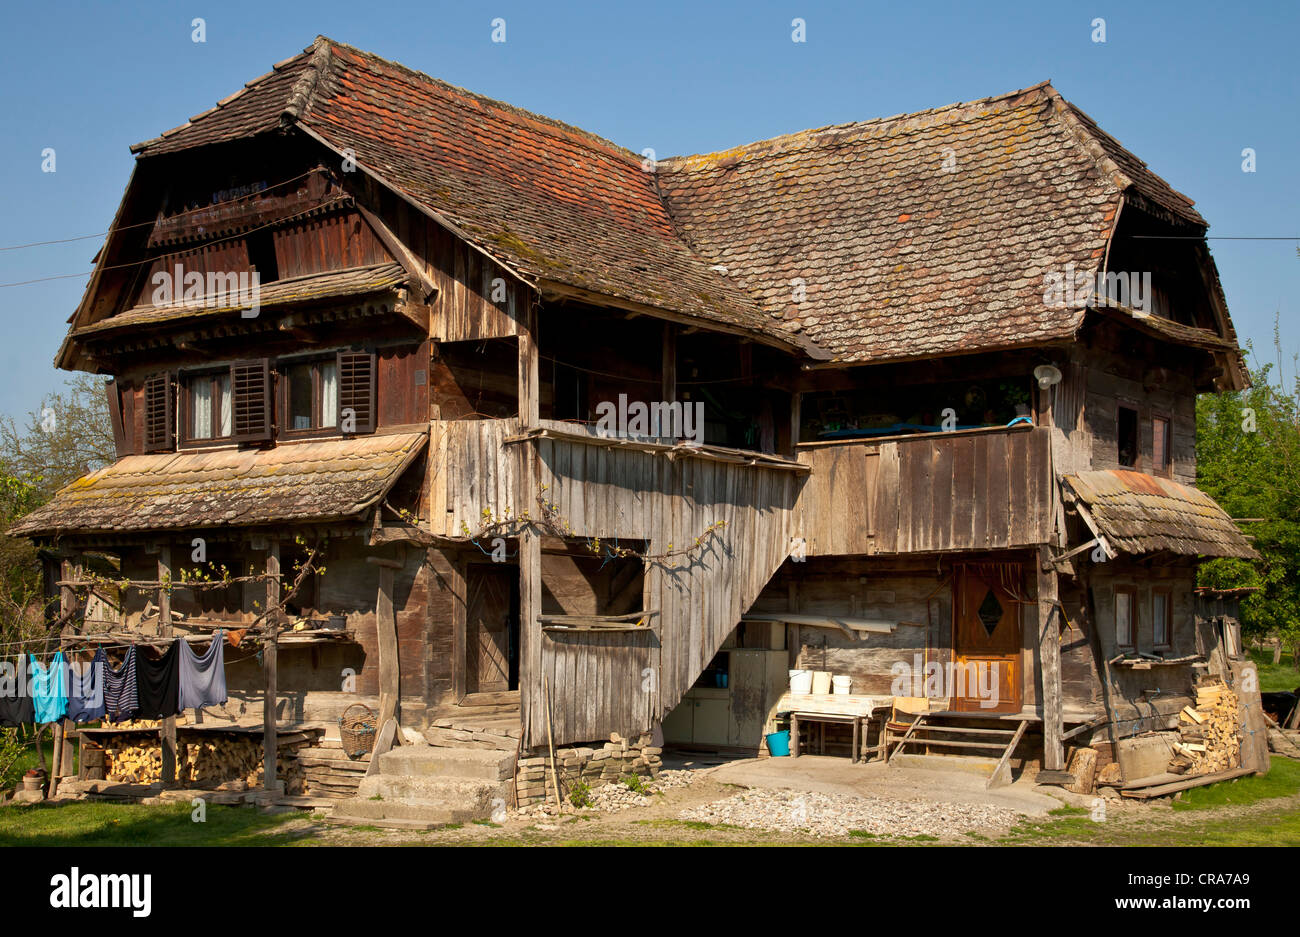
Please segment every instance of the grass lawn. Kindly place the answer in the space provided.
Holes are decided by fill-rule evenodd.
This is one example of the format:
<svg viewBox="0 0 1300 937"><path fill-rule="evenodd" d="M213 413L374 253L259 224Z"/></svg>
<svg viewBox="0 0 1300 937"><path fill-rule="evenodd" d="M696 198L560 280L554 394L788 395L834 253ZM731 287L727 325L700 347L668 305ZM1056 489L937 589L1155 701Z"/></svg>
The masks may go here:
<svg viewBox="0 0 1300 937"><path fill-rule="evenodd" d="M556 823L554 830L501 828L493 824L457 824L427 833L401 833L365 827L324 827L300 814L266 815L250 807L208 805L205 823L193 823L188 803L150 806L74 801L65 803L0 807L0 845L310 845L314 844L471 845L705 845L788 844L780 837L727 825L672 819L631 819L630 826L611 828L594 816L571 817ZM1248 777L1186 792L1173 806L1108 802L1105 819L1095 822L1089 810L1064 806L1043 817L1026 820L1007 833L971 831L963 840L970 845L1211 845L1300 846L1300 762L1274 756L1268 776ZM797 838L811 845L925 845L936 841L928 836L897 838L856 832L840 840Z"/></svg>
<svg viewBox="0 0 1300 937"><path fill-rule="evenodd" d="M1257 666L1261 692L1272 692L1291 691L1300 685L1300 671L1293 666L1289 655L1284 654L1281 663L1274 665L1272 661L1272 650L1252 649L1249 653Z"/></svg>

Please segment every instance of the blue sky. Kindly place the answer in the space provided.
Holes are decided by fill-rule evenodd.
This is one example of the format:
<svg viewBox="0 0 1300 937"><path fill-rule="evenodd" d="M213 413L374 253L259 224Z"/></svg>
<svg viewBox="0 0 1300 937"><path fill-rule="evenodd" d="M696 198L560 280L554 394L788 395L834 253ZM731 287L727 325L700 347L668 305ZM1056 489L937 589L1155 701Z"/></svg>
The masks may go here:
<svg viewBox="0 0 1300 937"><path fill-rule="evenodd" d="M0 46L0 247L100 233L110 224L133 163L127 147L185 121L325 34L462 86L583 127L637 151L651 146L659 157L716 150L800 129L918 110L1022 88L1047 79L1178 189L1195 200L1219 237L1300 236L1300 91L1294 43L1300 34L1300 5L1288 2L1242 4L1101 2L836 4L807 2L565 4L547 3L311 2L9 3ZM84 277L0 288L0 413L26 413L66 377L50 363L86 281ZM1279 313L1286 359L1300 350L1300 264L1295 241L1211 241L1239 334L1272 356L1273 317ZM87 271L101 238L0 253L0 284ZM492 19L506 19L506 43L491 42ZM191 41L191 19L206 20L206 43ZM806 21L806 43L791 42L791 20ZM55 148L56 173L41 172L42 150ZM1241 150L1256 150L1257 172L1243 173ZM1091 41L1097 17L1105 19L1106 43Z"/></svg>

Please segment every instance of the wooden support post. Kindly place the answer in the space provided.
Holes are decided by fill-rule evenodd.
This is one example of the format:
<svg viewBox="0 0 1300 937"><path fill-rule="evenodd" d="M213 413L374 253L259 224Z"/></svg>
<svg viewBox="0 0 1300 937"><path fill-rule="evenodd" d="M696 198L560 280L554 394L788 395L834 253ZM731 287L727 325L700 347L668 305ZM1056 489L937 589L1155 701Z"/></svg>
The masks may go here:
<svg viewBox="0 0 1300 937"><path fill-rule="evenodd" d="M269 791L277 789L277 657L280 616L278 608L281 596L280 567L280 543L273 540L268 543L266 563L266 607L268 614L265 624L266 639L263 645L263 655L266 683L263 710L264 758L264 789Z"/></svg>
<svg viewBox="0 0 1300 937"><path fill-rule="evenodd" d="M802 392L796 391L791 396L791 441L792 453L800 441L801 427Z"/></svg>
<svg viewBox="0 0 1300 937"><path fill-rule="evenodd" d="M398 656L398 639L393 600L394 594L395 571L404 565L401 560L377 557L367 557L367 562L379 567L379 583L376 604L376 622L378 653L380 694L378 727L382 729L388 721L396 719L400 694L400 668Z"/></svg>
<svg viewBox="0 0 1300 937"><path fill-rule="evenodd" d="M1038 548L1037 565L1037 587L1041 701L1043 713L1043 729L1044 747L1043 766L1045 770L1055 771L1064 770L1063 717L1060 662L1060 644L1059 627L1056 620L1058 592L1057 575L1051 561L1051 550L1046 544Z"/></svg>
<svg viewBox="0 0 1300 937"><path fill-rule="evenodd" d="M51 765L48 780L48 796L52 798L56 795L59 784L66 771L66 764L71 748L67 740L67 729L73 724L66 718L52 725L52 737L53 741ZM71 586L60 586L60 617L66 616L74 610L76 601L75 593ZM69 561L63 560L60 566L60 580L66 582L81 579L80 570Z"/></svg>
<svg viewBox="0 0 1300 937"><path fill-rule="evenodd" d="M541 583L541 546L539 534L529 525L521 531L519 539L520 613L520 646L519 679L523 746L530 747L539 744L547 722L544 707L536 705L543 694L542 653L542 634L538 617L542 612ZM518 377L518 389L521 430L535 426L539 419L538 385L537 304L528 298L528 308L520 314ZM538 517L540 509L538 503L540 469L537 448L541 443L536 441L519 447L519 493L522 503L515 509L532 517Z"/></svg>
<svg viewBox="0 0 1300 937"><path fill-rule="evenodd" d="M161 544L159 548L157 568L160 585L158 593L159 619L159 636L166 639L173 637L173 631L170 582L171 570L171 551L169 545ZM175 786L176 780L176 759L177 755L176 722L175 715L164 717L161 723L160 732L162 761L161 766L161 780L164 788Z"/></svg>
<svg viewBox="0 0 1300 937"><path fill-rule="evenodd" d="M661 401L669 403L676 401L677 369L676 325L671 322L663 322Z"/></svg>

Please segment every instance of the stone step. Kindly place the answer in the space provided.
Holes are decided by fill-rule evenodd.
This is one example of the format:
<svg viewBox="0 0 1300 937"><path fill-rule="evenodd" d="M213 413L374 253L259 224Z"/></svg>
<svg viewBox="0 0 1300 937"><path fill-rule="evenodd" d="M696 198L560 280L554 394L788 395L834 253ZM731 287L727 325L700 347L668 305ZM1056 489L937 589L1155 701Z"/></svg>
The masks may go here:
<svg viewBox="0 0 1300 937"><path fill-rule="evenodd" d="M441 829L456 821L432 820L419 820L388 818L375 818L351 816L344 814L338 814L335 807L335 812L321 818L325 822L339 825L365 827L376 827L380 828L410 831L429 831Z"/></svg>
<svg viewBox="0 0 1300 937"><path fill-rule="evenodd" d="M368 754L359 759L354 760L350 758L340 749L328 749L313 748L299 750L295 756L301 766L323 766L338 770L363 772L367 770L370 758Z"/></svg>
<svg viewBox="0 0 1300 937"><path fill-rule="evenodd" d="M418 803L392 802L357 799L333 806L332 818L345 817L358 819L420 821L440 826L452 823L463 823L481 818L478 810Z"/></svg>
<svg viewBox="0 0 1300 937"><path fill-rule="evenodd" d="M454 747L404 747L381 754L379 761L379 776L398 776L405 775L421 777L478 779L490 781L501 781L513 777L515 759L514 752L493 749Z"/></svg>
<svg viewBox="0 0 1300 937"><path fill-rule="evenodd" d="M968 773L983 777L990 777L999 762L999 758L968 755L964 754L936 754L910 753L905 750L890 757L890 765ZM1021 760L1014 755L1012 761L1018 764Z"/></svg>
<svg viewBox="0 0 1300 937"><path fill-rule="evenodd" d="M515 752L518 748L518 738L509 736L500 731L495 732L454 727L443 727L435 726L424 730L424 737L430 746L438 747L491 749L503 751Z"/></svg>
<svg viewBox="0 0 1300 937"><path fill-rule="evenodd" d="M414 804L451 810L469 810L476 816L488 817L493 808L507 802L508 783L443 777L421 777L406 775L380 775L369 776L360 783L355 799L347 803L366 801L374 803Z"/></svg>

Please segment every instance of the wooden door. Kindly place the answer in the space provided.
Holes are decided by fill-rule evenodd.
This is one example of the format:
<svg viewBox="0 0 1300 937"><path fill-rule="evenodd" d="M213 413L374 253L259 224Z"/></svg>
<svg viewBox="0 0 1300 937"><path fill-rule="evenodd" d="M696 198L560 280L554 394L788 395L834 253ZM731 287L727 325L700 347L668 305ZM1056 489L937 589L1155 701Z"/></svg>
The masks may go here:
<svg viewBox="0 0 1300 937"><path fill-rule="evenodd" d="M958 592L955 610L953 679L949 688L952 710L974 712L1020 712L1022 705L1022 644L1019 605L1005 591L963 566L957 578Z"/></svg>
<svg viewBox="0 0 1300 937"><path fill-rule="evenodd" d="M511 659L517 660L517 566L472 564L467 569L466 656L466 693L506 691L517 687L517 673Z"/></svg>

